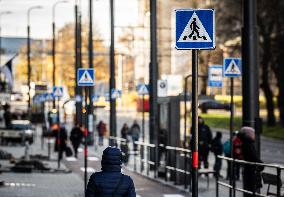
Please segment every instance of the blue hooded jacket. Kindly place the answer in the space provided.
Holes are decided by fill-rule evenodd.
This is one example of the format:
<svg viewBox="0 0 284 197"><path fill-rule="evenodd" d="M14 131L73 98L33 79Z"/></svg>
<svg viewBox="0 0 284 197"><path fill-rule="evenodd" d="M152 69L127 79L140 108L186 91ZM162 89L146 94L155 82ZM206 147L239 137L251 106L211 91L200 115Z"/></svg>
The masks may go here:
<svg viewBox="0 0 284 197"><path fill-rule="evenodd" d="M121 151L117 148L109 147L104 150L101 163L102 167L102 171L92 174L90 178L87 186L86 197L134 197L136 196L134 184L132 179L128 176L122 174L121 171L122 158Z"/></svg>

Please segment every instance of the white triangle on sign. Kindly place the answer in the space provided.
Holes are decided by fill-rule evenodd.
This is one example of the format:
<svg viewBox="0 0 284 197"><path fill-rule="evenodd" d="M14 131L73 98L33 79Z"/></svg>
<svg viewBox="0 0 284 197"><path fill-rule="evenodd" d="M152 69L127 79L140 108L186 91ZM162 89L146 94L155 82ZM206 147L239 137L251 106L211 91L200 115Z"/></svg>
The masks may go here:
<svg viewBox="0 0 284 197"><path fill-rule="evenodd" d="M62 94L61 88L57 87L55 93L56 96L61 96Z"/></svg>
<svg viewBox="0 0 284 197"><path fill-rule="evenodd" d="M232 60L227 68L226 67L225 74L232 74L241 75L241 72L238 66L234 60Z"/></svg>
<svg viewBox="0 0 284 197"><path fill-rule="evenodd" d="M88 71L86 70L81 77L79 81L79 83L93 83L93 80Z"/></svg>
<svg viewBox="0 0 284 197"><path fill-rule="evenodd" d="M142 95L144 94L144 95L149 93L147 87L145 85L141 85L140 89L139 89L138 93Z"/></svg>
<svg viewBox="0 0 284 197"><path fill-rule="evenodd" d="M111 97L113 99L119 98L120 96L120 92L117 90L113 90Z"/></svg>
<svg viewBox="0 0 284 197"><path fill-rule="evenodd" d="M196 13L194 12L192 16L186 26L178 41L179 42L212 42L212 40L208 34L202 23Z"/></svg>

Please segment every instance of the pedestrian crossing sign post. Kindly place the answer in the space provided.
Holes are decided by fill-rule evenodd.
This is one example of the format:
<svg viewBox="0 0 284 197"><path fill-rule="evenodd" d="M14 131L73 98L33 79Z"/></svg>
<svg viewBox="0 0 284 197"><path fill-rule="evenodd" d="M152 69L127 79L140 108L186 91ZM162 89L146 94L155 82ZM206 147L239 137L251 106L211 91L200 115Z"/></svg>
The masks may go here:
<svg viewBox="0 0 284 197"><path fill-rule="evenodd" d="M225 58L224 61L224 77L238 77L242 75L242 62L240 58Z"/></svg>
<svg viewBox="0 0 284 197"><path fill-rule="evenodd" d="M78 86L94 86L95 84L95 70L90 68L87 69L83 68L79 68L77 74L77 82Z"/></svg>
<svg viewBox="0 0 284 197"><path fill-rule="evenodd" d="M58 98L63 96L63 87L61 86L54 86L53 89L53 97L54 97Z"/></svg>
<svg viewBox="0 0 284 197"><path fill-rule="evenodd" d="M219 65L212 65L214 66L209 66L208 71L208 86L211 87L222 87L223 85L223 66Z"/></svg>
<svg viewBox="0 0 284 197"><path fill-rule="evenodd" d="M141 95L148 95L149 93L149 92L148 88L146 84L142 84L138 86L138 94Z"/></svg>
<svg viewBox="0 0 284 197"><path fill-rule="evenodd" d="M122 92L121 90L113 89L112 88L111 95L111 99L114 99L121 98Z"/></svg>
<svg viewBox="0 0 284 197"><path fill-rule="evenodd" d="M192 121L192 150L191 148L192 154L191 174L192 182L192 197L198 197L198 155L198 123L197 119L198 115L198 50L215 49L215 13L214 9L175 9L176 21L176 35L175 46L177 50L192 50L192 102L191 100L192 108L192 119L195 121ZM212 77L218 79L217 82L212 80L209 84L222 85L222 80L219 81L219 77L223 78L223 75L219 76L219 73L222 73L223 69L221 65L221 69L211 68L214 69ZM218 77L215 77L215 69L218 73Z"/></svg>
<svg viewBox="0 0 284 197"><path fill-rule="evenodd" d="M176 17L176 49L215 49L215 11L212 9L175 9Z"/></svg>

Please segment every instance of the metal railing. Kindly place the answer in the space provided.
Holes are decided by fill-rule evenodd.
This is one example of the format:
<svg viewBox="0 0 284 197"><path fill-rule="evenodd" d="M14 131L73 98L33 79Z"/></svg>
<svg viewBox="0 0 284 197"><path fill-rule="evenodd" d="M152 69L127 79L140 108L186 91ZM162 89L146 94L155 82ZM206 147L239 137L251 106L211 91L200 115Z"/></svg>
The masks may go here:
<svg viewBox="0 0 284 197"><path fill-rule="evenodd" d="M272 195L269 191L270 188L269 185L267 191L264 195L264 189L258 188L258 186L256 185L258 181L262 181L262 170L257 170L262 168L266 171L269 171L269 174L275 177L277 182L275 185L276 186L276 190L273 194L273 196L281 197L281 189L282 185L281 178L281 173L284 169L284 167L279 165L268 164L251 162L231 158L222 156L217 156L221 159L227 161L233 166L233 169L235 169L234 166L237 164L244 168L249 166L252 170L254 174L253 175L254 178L253 183L253 187L252 191L239 187L236 185L235 174L235 170L233 170L232 177L233 180L230 185L230 182L220 181L217 176L216 181L216 197L219 197L219 187L221 186L229 189L230 195L231 196L235 197L237 192L240 192L255 197L268 197ZM257 181L257 175L261 179ZM264 182L264 184L270 184L265 182Z"/></svg>
<svg viewBox="0 0 284 197"><path fill-rule="evenodd" d="M135 172L151 178L160 178L161 181L168 183L172 183L175 185L183 185L184 189L191 188L191 178L190 174L191 164L191 151L183 148L170 146L166 146L160 143L157 149L155 144L146 143L141 141L136 141L135 144L137 146L137 150L131 151L128 149L128 152L125 152L122 147L128 144L128 140L122 138L109 136L109 139L115 142L116 146L121 148L123 156L129 156L129 164L126 166ZM158 150L158 158L155 158L156 152Z"/></svg>

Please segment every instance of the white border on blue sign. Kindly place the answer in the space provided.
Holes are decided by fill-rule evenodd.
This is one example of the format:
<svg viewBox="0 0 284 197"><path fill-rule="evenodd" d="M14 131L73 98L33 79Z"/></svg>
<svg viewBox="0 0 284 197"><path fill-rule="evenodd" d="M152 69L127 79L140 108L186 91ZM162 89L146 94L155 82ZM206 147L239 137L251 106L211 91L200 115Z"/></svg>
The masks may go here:
<svg viewBox="0 0 284 197"><path fill-rule="evenodd" d="M188 11L203 10L212 11L213 13L213 47L201 48L179 48L176 46L176 42L177 38L175 38L175 48L178 50L191 50L195 49L200 50L212 50L216 48L215 37L216 37L215 34L215 9L175 9L175 14L178 11ZM176 26L175 29L176 31ZM176 37L176 32L175 35Z"/></svg>
<svg viewBox="0 0 284 197"><path fill-rule="evenodd" d="M224 58L223 63L223 77L233 78L237 77L241 77L242 75L242 58L229 57L225 57L227 58ZM225 72L225 60L228 59L239 60L241 63L240 67L241 66L240 68L239 68L241 72L241 74L239 75L226 75Z"/></svg>
<svg viewBox="0 0 284 197"><path fill-rule="evenodd" d="M93 68L78 68L77 73L77 85L80 86L95 86L95 69ZM79 83L79 79L80 81L79 76L79 71L86 71L86 70L90 71L88 70L93 70L94 74L94 76L93 83Z"/></svg>

